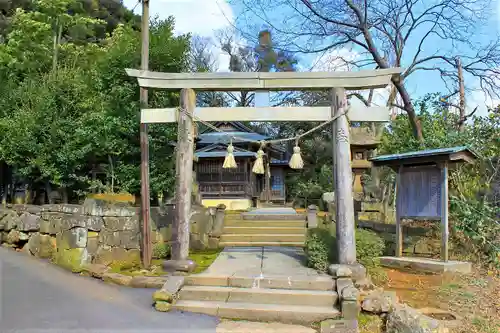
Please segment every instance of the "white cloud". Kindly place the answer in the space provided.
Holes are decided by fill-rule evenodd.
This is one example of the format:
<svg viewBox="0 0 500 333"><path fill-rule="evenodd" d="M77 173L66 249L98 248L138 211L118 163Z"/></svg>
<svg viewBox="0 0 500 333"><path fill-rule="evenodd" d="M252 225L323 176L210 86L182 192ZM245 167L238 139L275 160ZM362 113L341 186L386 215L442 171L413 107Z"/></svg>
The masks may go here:
<svg viewBox="0 0 500 333"><path fill-rule="evenodd" d="M487 115L487 108L492 108L500 104L500 99L492 98L485 93L481 90L475 90L468 96L467 105L468 112L470 112L476 107L478 107L476 114L482 116Z"/></svg>
<svg viewBox="0 0 500 333"><path fill-rule="evenodd" d="M150 17L157 16L164 19L170 16L175 16L175 33L179 34L186 33L190 33L206 37L213 37L216 30L223 29L231 26L234 21L234 14L232 9L226 0L152 0L150 3ZM214 49L214 53L217 57L219 70L225 71L228 67L229 61L228 56L224 54L218 49ZM124 0L123 3L127 8L132 9L135 7L135 13L140 14L142 11L142 5L138 4L138 0Z"/></svg>

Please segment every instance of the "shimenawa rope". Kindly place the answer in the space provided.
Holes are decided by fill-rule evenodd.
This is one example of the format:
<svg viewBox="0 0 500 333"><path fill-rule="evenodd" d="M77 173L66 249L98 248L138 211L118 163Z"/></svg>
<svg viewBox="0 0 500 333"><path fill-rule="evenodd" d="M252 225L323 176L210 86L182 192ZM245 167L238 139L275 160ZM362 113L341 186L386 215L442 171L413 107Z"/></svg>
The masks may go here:
<svg viewBox="0 0 500 333"><path fill-rule="evenodd" d="M293 154L289 162L289 166L293 169L302 169L304 165L299 146L299 140L306 136L331 123L340 117L348 113L350 106L347 106L343 112L322 123L308 131L293 137L287 138L267 140L258 140L244 139L233 136L223 131L206 121L199 118L182 108L178 108L179 112L182 112L197 122L201 123L213 130L220 133L226 134L231 139L227 149L227 153L224 161L223 168L237 168L237 166L234 155L234 150L233 141L259 143L260 147L257 153L257 157L251 172L258 174L264 174L264 168L263 157L265 154L263 150L266 144L280 143L295 140L295 145L293 149Z"/></svg>

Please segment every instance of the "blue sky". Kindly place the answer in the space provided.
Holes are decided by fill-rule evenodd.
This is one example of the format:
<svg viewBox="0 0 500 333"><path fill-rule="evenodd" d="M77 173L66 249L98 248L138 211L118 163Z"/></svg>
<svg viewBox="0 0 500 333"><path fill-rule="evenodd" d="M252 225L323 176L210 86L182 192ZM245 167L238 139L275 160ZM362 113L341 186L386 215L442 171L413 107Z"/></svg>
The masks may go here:
<svg viewBox="0 0 500 333"><path fill-rule="evenodd" d="M176 19L176 30L180 33L191 33L209 37L213 36L213 31L230 27L234 24L239 30L249 32L247 24L242 24L238 18L242 12L242 8L229 4L223 0L150 0L152 15L157 15L164 18L172 14ZM432 92L447 91L437 72L422 71L413 73L408 82L408 88L413 98ZM473 36L477 43L483 43L500 33L500 0L496 0L496 4L492 8L488 24L480 29L482 34L477 34ZM320 60L317 54L313 55L300 55L302 68L308 69L312 64L319 64L320 69L324 69L325 63L330 64L332 55L328 54ZM496 103L497 101L487 100L481 91L470 92L468 98L470 108L480 105L481 113L486 110L485 104ZM437 39L428 39L423 50L423 55L430 55L439 50L446 51L452 45ZM278 27L283 27L283 17L289 17L289 13L283 6L274 11L274 15L267 18ZM414 35L414 39L410 40L406 48L410 59L424 32L420 31ZM263 21L254 15L246 15L246 22L251 22L256 28L251 32L257 34L259 28L268 27ZM219 70L226 70L228 59L217 50L213 51L219 55ZM136 12L140 13L140 4L136 6L138 0L124 0L124 4L130 8L136 7ZM340 51L343 55L355 57L357 49L350 50L345 49ZM471 77L466 77L466 84L470 87L477 87L475 79ZM285 25L292 25L294 21L287 21ZM380 97L386 96L386 92L381 92ZM475 50L459 50L467 53ZM314 46L321 47L318 41Z"/></svg>

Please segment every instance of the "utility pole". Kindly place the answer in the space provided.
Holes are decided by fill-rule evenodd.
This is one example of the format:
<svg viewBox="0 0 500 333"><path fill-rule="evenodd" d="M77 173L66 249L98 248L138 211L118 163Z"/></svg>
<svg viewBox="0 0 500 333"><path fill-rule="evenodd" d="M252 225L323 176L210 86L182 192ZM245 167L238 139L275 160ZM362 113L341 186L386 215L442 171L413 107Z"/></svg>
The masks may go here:
<svg viewBox="0 0 500 333"><path fill-rule="evenodd" d="M149 268L151 264L152 254L150 218L149 165L149 152L148 125L141 122L140 127L141 166L141 207L142 229L142 260L144 268ZM141 70L149 70L149 0L142 0L141 44ZM140 87L140 97L141 109L148 107L148 88Z"/></svg>

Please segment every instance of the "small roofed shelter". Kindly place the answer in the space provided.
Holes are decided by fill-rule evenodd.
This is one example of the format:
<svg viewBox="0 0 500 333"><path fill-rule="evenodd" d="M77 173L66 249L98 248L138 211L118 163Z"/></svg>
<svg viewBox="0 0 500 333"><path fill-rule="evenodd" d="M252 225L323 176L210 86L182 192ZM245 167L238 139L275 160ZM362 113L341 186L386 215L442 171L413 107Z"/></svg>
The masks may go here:
<svg viewBox="0 0 500 333"><path fill-rule="evenodd" d="M371 159L373 166L388 166L397 172L396 209L396 257L402 257L403 245L402 224L403 220L412 219L432 221L440 221L442 234L441 258L444 263L448 262L448 240L449 236L448 217L448 169L459 163L473 163L476 158L475 154L465 146L427 150L389 155L382 155Z"/></svg>
<svg viewBox="0 0 500 333"><path fill-rule="evenodd" d="M196 176L203 205L214 205L220 203L227 203L247 206L251 206L253 200L262 200L276 202L285 202L286 195L285 188L285 175L290 155L286 148L280 145L267 145L264 150L264 163L265 171L263 175L252 173L252 167L257 156L257 152L260 146L257 142L267 140L268 136L255 132L240 122L217 122L212 125L220 131L214 130L210 128L200 133L197 138L195 157L197 161L195 166ZM232 142L237 168L223 168L224 159L227 154L227 147Z"/></svg>

